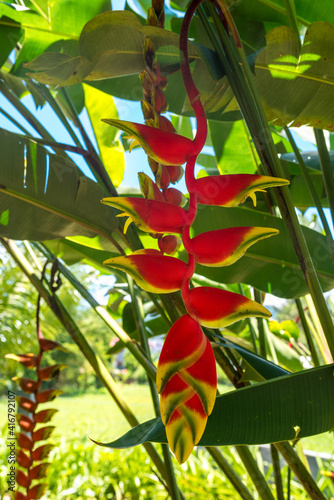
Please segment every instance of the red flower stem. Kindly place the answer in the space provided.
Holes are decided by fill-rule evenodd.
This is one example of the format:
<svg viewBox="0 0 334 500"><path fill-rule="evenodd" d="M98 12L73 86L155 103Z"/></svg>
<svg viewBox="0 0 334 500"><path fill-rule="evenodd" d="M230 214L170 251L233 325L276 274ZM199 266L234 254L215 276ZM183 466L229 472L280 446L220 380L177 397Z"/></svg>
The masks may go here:
<svg viewBox="0 0 334 500"><path fill-rule="evenodd" d="M185 180L187 188L190 194L193 190L193 189L195 181L195 173L194 175L196 159L198 155L194 155L196 156L191 156L187 162L185 169Z"/></svg>
<svg viewBox="0 0 334 500"><path fill-rule="evenodd" d="M192 250L190 234L190 226L188 226L184 228L182 234L182 241L186 251L187 251L188 255L191 254L192 254ZM190 195L193 196L195 195Z"/></svg>
<svg viewBox="0 0 334 500"><path fill-rule="evenodd" d="M187 274L187 280L186 280L189 284L189 278L190 280L195 270L196 264L196 262L194 257L192 254L188 254ZM188 234L189 232L189 227L188 229Z"/></svg>
<svg viewBox="0 0 334 500"><path fill-rule="evenodd" d="M190 278L186 280L185 280L182 285L181 292L182 298L184 303L188 302L187 301L187 297L189 296L189 290Z"/></svg>
<svg viewBox="0 0 334 500"><path fill-rule="evenodd" d="M191 20L196 10L203 0L193 0L188 7L182 22L180 34L180 41L179 46L181 54L181 71L186 91L195 114L197 122L197 130L196 135L193 141L194 147L194 154L197 156L205 144L207 135L207 122L203 106L200 100L200 94L193 80L189 64L188 43L188 36Z"/></svg>

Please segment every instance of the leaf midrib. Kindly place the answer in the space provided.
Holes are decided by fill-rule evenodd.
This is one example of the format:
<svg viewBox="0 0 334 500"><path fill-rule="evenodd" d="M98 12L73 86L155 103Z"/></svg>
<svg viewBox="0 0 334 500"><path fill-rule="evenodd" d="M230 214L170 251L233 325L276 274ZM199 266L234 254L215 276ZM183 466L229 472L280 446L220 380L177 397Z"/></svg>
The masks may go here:
<svg viewBox="0 0 334 500"><path fill-rule="evenodd" d="M37 201L32 198L28 196L2 186L0 188L0 193L6 194L12 197L28 203L39 208L76 223L97 233L109 240L110 242L114 242L107 233L100 227L90 223L83 219L76 217L69 213L65 211L56 208L41 201Z"/></svg>
<svg viewBox="0 0 334 500"><path fill-rule="evenodd" d="M15 22L13 21L12 23L1 20L0 22L0 26L8 26L14 28L20 28L33 31L37 31L46 33L51 34L57 36L64 37L70 39L79 40L79 37L75 35L60 32L49 29L38 27L32 25L21 23Z"/></svg>
<svg viewBox="0 0 334 500"><path fill-rule="evenodd" d="M326 79L307 73L299 73L295 71L284 69L277 67L278 68L274 67L271 68L268 66L255 63L255 68L261 69L269 71L281 72L283 74L289 74L293 75L297 78L303 78L307 80L313 80L322 83L332 85L334 85L334 80Z"/></svg>

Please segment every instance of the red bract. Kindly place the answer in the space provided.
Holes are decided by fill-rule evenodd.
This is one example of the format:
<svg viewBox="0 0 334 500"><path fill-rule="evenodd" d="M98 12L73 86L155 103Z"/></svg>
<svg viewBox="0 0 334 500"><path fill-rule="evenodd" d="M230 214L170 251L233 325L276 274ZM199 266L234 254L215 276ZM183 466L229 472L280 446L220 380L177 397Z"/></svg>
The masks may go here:
<svg viewBox="0 0 334 500"><path fill-rule="evenodd" d="M189 290L185 288L182 290L183 298L188 314L198 321L201 325L213 328L222 328L242 319L252 316L256 316L265 318L269 318L271 314L267 309L260 304L249 299L241 295L217 288L209 287L199 287Z"/></svg>
<svg viewBox="0 0 334 500"><path fill-rule="evenodd" d="M126 137L135 139L131 146L130 150L137 144L141 145L148 156L160 163L168 165L174 165L178 166L184 164L193 153L193 142L189 139L174 133L161 130L157 128L132 122L113 119L103 119L103 121L124 131L129 135Z"/></svg>
<svg viewBox="0 0 334 500"><path fill-rule="evenodd" d="M189 253L193 254L197 263L207 266L217 267L218 266L227 266L232 264L242 257L243 255L250 246L262 239L278 234L278 230L273 228L253 227L237 227L218 230L209 231L196 236L192 239L182 238L186 249Z"/></svg>
<svg viewBox="0 0 334 500"><path fill-rule="evenodd" d="M265 176L248 174L233 174L231 175L220 175L203 177L199 179L195 179L187 182L187 186L190 191L196 195L198 203L218 206L233 207L245 201L248 196L253 200L254 206L256 206L256 191L264 191L266 188L290 184L286 179L277 178Z"/></svg>
<svg viewBox="0 0 334 500"><path fill-rule="evenodd" d="M164 256L160 251L151 249L152 250L139 250L128 256L115 257L104 262L104 264L126 272L131 275L138 285L143 289L152 293L170 293L181 289L183 281L190 277L186 264L182 261L176 258L168 256Z"/></svg>
<svg viewBox="0 0 334 500"><path fill-rule="evenodd" d="M138 228L146 232L153 233L172 233L181 234L184 227L192 223L195 215L195 213L186 210L176 205L158 201L139 198L106 198L102 200L104 204L109 205L124 211L118 216L129 216L130 220L125 224L124 233L132 220L136 224Z"/></svg>
<svg viewBox="0 0 334 500"><path fill-rule="evenodd" d="M6 354L5 357L19 362L25 366L29 368L33 368L36 366L37 360L37 356L31 353L21 354L14 354L10 353L12 354Z"/></svg>
<svg viewBox="0 0 334 500"><path fill-rule="evenodd" d="M204 431L208 415L212 412L215 400L217 379L214 355L210 343L203 333L198 323L186 314L180 318L172 327L168 334L160 356L157 372L157 388L161 396L160 402L161 418L166 427L167 440L179 463L183 463L189 456L193 448L199 441Z"/></svg>

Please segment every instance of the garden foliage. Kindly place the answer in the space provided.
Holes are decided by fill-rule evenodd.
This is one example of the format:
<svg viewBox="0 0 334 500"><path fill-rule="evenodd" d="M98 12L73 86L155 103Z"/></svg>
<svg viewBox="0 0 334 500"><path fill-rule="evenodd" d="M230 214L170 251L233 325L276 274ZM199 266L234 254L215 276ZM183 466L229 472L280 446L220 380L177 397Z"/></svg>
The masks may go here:
<svg viewBox="0 0 334 500"><path fill-rule="evenodd" d="M134 428L129 433L104 446L121 448L143 443L172 498L180 498L166 441L180 463L186 460L197 443L206 447L274 443L272 454L281 453L311 499L325 497L289 444L278 443L330 431L334 426L333 373L334 325L323 293L334 288L333 239L324 209L334 218L334 187L331 150L333 123L333 36L334 8L329 0L318 2L276 0L265 7L260 0L208 3L175 1L168 7L159 1L130 3L125 10L112 10L102 2L26 2L26 8L0 3L0 93L17 110L19 119L0 104L0 110L7 123L0 130L2 161L0 172L0 241L53 311ZM56 272L65 277L99 315L118 341L107 353L111 356L125 347L147 374L157 418L140 424L120 395L112 377L58 297L54 281ZM112 277L107 308L103 308L69 269L78 261ZM142 172L138 173L141 193L121 185L127 156L138 144L144 149L153 178ZM296 301L302 334L294 322L274 323L263 303L265 293ZM272 498L270 488L253 458L242 447L237 449L262 499ZM317 153L300 155L290 127L313 126ZM58 118L69 138L59 141L47 123L38 119L37 109L49 107ZM140 101L144 124L117 114L121 99ZM302 213L315 206L323 227L319 231L301 225L295 209ZM148 339L168 332L157 370L152 361ZM248 497L216 448L211 454L243 499ZM238 390L216 398L216 367ZM31 240L29 263L13 240ZM38 278L38 259L45 259L53 265ZM29 474L17 480L30 491L29 470L19 453ZM163 460L151 442L163 443ZM276 467L275 490L280 492L280 477ZM92 133L82 125L85 111ZM34 436L34 417L26 430ZM27 99L34 103L37 112L30 112ZM184 172L187 192L179 186ZM155 380L160 394L160 417ZM303 367L301 360L308 359L309 369ZM40 360L34 364L39 378Z"/></svg>

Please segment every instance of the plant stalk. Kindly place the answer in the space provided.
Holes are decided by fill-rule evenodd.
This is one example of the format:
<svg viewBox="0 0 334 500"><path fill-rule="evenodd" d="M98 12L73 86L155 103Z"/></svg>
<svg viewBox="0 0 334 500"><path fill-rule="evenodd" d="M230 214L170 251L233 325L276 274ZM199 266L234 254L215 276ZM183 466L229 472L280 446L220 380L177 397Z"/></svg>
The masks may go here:
<svg viewBox="0 0 334 500"><path fill-rule="evenodd" d="M295 301L300 319L305 335L311 355L314 366L319 366L321 365L315 345L313 337L309 328L304 310L302 303L300 298L296 298Z"/></svg>
<svg viewBox="0 0 334 500"><path fill-rule="evenodd" d="M271 456L273 467L275 481L276 489L276 496L277 500L285 500L284 497L283 484L281 472L280 460L279 455L277 450L273 444L270 445Z"/></svg>
<svg viewBox="0 0 334 500"><path fill-rule="evenodd" d="M334 248L334 241L325 215L321 203L310 176L304 161L297 146L291 133L288 127L285 127L284 129L288 139L293 149L295 155L298 162L303 175L311 194L316 207L324 229L330 250L331 258L333 258Z"/></svg>
<svg viewBox="0 0 334 500"><path fill-rule="evenodd" d="M317 145L321 168L323 176L325 188L330 210L332 221L332 225L334 222L334 183L333 170L331 164L330 159L325 140L323 130L315 128L314 133Z"/></svg>
<svg viewBox="0 0 334 500"><path fill-rule="evenodd" d="M61 273L65 276L72 285L89 304L92 308L131 353L145 370L151 380L155 380L156 376L155 368L151 362L146 356L135 342L128 335L119 324L105 308L99 304L96 300L82 284L76 278L67 267L62 264L50 251L39 245L35 245L39 250L43 252L46 257L53 262L57 261L57 267Z"/></svg>
<svg viewBox="0 0 334 500"><path fill-rule="evenodd" d="M310 500L326 500L325 496L322 493L314 480L307 470L302 462L293 448L289 443L285 442L275 443L275 447L281 454L284 458L290 468L294 473L305 489L309 496Z"/></svg>
<svg viewBox="0 0 334 500"><path fill-rule="evenodd" d="M246 446L236 446L235 448L245 467L259 495L262 500L275 500L275 499L265 478L258 466L257 463L248 447Z"/></svg>
<svg viewBox="0 0 334 500"><path fill-rule="evenodd" d="M207 450L212 457L230 482L243 500L254 500L254 498L234 470L229 464L222 454L220 450L216 447L206 447Z"/></svg>
<svg viewBox="0 0 334 500"><path fill-rule="evenodd" d="M265 336L264 326L264 322L262 318L257 318L257 323L259 340L260 348L260 355L265 358L267 357L266 341ZM254 288L254 297L255 301L262 305L261 295L260 291Z"/></svg>
<svg viewBox="0 0 334 500"><path fill-rule="evenodd" d="M135 320L142 347L148 359L151 361L151 354L146 332L142 306L140 295L135 293L134 284L133 279L127 274L127 280L129 287ZM167 478L167 481L172 498L176 500L180 499L175 474L170 451L168 445L163 443L161 445L165 462ZM156 387L156 382L149 377L148 380L154 409L156 416L160 417L160 409L159 396Z"/></svg>
<svg viewBox="0 0 334 500"><path fill-rule="evenodd" d="M294 30L297 35L298 39L298 43L299 49L300 51L301 45L300 37L299 33L297 21L296 11L294 3L294 0L284 0L284 4L285 6L286 12L290 25L290 27Z"/></svg>
<svg viewBox="0 0 334 500"><path fill-rule="evenodd" d="M65 88L60 88L60 92L72 116L74 123L79 130L81 134L88 151L90 154L90 163L93 169L93 173L97 178L100 182L102 186L107 190L107 192L113 196L119 196L111 180L108 175L106 170L91 141L83 126L70 98Z"/></svg>

